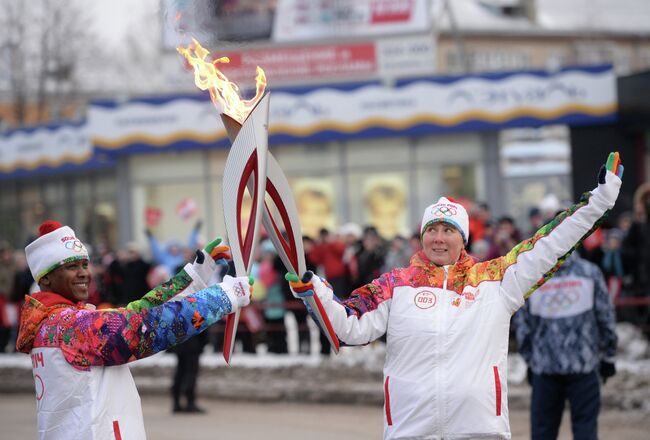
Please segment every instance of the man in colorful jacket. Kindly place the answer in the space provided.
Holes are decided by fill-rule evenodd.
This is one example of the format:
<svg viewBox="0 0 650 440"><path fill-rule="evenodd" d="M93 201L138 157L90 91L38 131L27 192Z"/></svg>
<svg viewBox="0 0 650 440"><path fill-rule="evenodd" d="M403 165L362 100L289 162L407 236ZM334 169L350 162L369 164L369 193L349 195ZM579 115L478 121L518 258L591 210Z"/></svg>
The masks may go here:
<svg viewBox="0 0 650 440"><path fill-rule="evenodd" d="M138 392L126 363L149 356L178 344L201 332L224 316L248 304L250 297L249 280L245 277L238 278L226 277L221 284L210 285L219 261L226 256L227 247L219 245L219 238L198 253L194 264L189 264L169 281L155 288L140 299L118 309L95 310L93 306L85 304L91 275L88 266L88 252L71 228L49 220L40 226L41 235L25 248L29 268L42 291L26 296L22 310L17 345L18 350L31 356L36 391L39 438L48 440L129 439L146 439Z"/></svg>
<svg viewBox="0 0 650 440"><path fill-rule="evenodd" d="M443 197L425 210L421 228L422 250L413 256L409 267L392 270L357 290L344 302L335 298L328 284L308 273L299 280L293 273L287 276L295 296L318 295L341 342L350 345L366 344L387 333L387 343L384 376L385 405L384 439L473 439L480 438L511 439L507 402L507 363L509 324L512 314L523 305L526 298L558 269L563 261L615 203L619 192L622 172L617 153L612 153L599 175L597 188L539 230L533 237L517 245L505 256L485 262L476 262L465 251L469 230L468 215L462 205Z"/></svg>
<svg viewBox="0 0 650 440"><path fill-rule="evenodd" d="M582 258L576 253L569 257L553 278L543 285L514 316L514 324L520 353L526 361L530 372L529 379L532 386L531 417L531 427L532 439L557 439L566 399L570 402L572 432L574 439L597 439L597 420L600 407L600 380L605 381L615 373L614 359L616 354L615 311L601 270L594 264Z"/></svg>

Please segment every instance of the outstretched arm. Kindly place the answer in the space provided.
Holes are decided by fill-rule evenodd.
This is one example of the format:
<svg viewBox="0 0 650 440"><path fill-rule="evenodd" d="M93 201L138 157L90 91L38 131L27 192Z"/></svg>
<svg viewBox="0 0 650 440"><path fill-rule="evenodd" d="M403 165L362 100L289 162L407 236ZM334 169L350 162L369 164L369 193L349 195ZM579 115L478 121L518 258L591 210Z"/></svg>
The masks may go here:
<svg viewBox="0 0 650 440"><path fill-rule="evenodd" d="M387 330L389 309L392 298L392 288L390 272L370 283L353 291L350 297L343 301L334 296L331 286L316 275L304 277L305 282L300 281L295 274L287 274L287 279L290 284L292 292L297 298L316 294L319 298L340 341L348 345L362 345L371 342L384 334Z"/></svg>
<svg viewBox="0 0 650 440"><path fill-rule="evenodd" d="M187 296L183 300L166 302L158 306L138 311L125 309L89 310L67 309L61 312L60 317L55 325L57 344L62 350L68 362L76 367L105 366L118 365L149 356L178 344L196 335L226 315L246 305L250 300L249 278L245 277L236 278L226 277L223 283L209 287Z"/></svg>
<svg viewBox="0 0 650 440"><path fill-rule="evenodd" d="M566 259L589 234L595 230L615 203L620 189L623 170L618 153L611 153L606 164L601 169L598 179L598 186L590 192L583 195L580 202L555 217L552 221L545 225L531 238L515 246L505 257L495 260L503 274L501 292L507 307L512 313L520 307L528 296L556 272Z"/></svg>

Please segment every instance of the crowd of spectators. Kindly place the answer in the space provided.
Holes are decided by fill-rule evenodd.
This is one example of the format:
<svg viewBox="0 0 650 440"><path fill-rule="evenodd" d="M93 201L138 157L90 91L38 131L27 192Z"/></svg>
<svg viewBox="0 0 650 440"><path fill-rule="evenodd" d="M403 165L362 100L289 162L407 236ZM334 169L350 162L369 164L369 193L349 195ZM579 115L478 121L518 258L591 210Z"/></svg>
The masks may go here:
<svg viewBox="0 0 650 440"><path fill-rule="evenodd" d="M580 250L583 257L597 264L605 275L610 294L617 308L617 319L635 323L648 335L650 331L650 207L650 184L640 186L635 195L634 211L611 217L584 242ZM380 236L375 227L348 223L332 231L323 229L316 238L304 237L304 246L308 268L326 278L333 286L337 296L345 298L354 290L393 268L407 266L412 255L420 249L420 240L417 231L410 236L397 236L388 240ZM149 249L143 250L133 243L117 251L103 248L94 249L95 259L92 263L93 276L90 301L99 307L121 306L144 295L150 287L163 281L194 256L200 225L198 221L187 243L172 240L163 245L147 230ZM255 353L263 343L269 353L288 353L285 315L292 314L298 327L299 352L310 353L310 336L306 310L300 301L294 299L284 278L286 271L271 242L263 237L258 249L256 261L251 275L255 278L252 306L242 312L239 334L243 351ZM510 216L494 218L486 203L473 203L468 210L470 214L470 237L467 249L474 258L483 261L503 255L523 239L531 237L538 228L555 215L560 206L531 207L527 228L521 231ZM14 249L5 242L0 242L0 351L13 351L20 303L35 285L26 263L23 249ZM219 324L211 329L209 341L216 350L221 350L223 325ZM329 354L327 339L321 339L321 354Z"/></svg>

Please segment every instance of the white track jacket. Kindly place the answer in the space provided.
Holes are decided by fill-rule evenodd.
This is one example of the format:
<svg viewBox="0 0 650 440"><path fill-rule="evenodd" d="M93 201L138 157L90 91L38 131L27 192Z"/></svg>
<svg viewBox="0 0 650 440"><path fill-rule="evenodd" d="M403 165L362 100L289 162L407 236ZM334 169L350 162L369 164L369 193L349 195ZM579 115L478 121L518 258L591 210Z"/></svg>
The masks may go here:
<svg viewBox="0 0 650 440"><path fill-rule="evenodd" d="M557 270L576 245L592 231L608 209L613 208L622 180L607 170L604 183L582 197L581 201L556 217L532 237L513 248L506 256L478 264L463 251L458 263L440 268L429 262L422 252L412 256L410 267L392 270L365 286L355 290L349 299L342 301L332 297L331 290L316 280L314 288L321 299L340 341L349 345L367 344L387 332L387 351L384 368L385 413L384 422L384 439L471 439L482 438L511 439L507 402L507 359L510 316L524 304L524 300Z"/></svg>
<svg viewBox="0 0 650 440"><path fill-rule="evenodd" d="M189 264L169 281L121 309L95 310L81 304L75 304L54 293L41 292L26 297L17 344L19 350L31 355L36 398L38 438L42 440L144 440L146 437L139 396L127 362L155 354L201 331L230 311L231 303L220 290L214 294L201 290L207 288L217 268L211 257L204 256L205 264ZM211 312L201 316L201 326L191 325L184 330L177 320L190 321L184 315L194 316L204 310L209 303ZM163 327L180 329L181 335L164 331ZM194 293L190 301L175 302ZM150 319L155 315L161 318Z"/></svg>

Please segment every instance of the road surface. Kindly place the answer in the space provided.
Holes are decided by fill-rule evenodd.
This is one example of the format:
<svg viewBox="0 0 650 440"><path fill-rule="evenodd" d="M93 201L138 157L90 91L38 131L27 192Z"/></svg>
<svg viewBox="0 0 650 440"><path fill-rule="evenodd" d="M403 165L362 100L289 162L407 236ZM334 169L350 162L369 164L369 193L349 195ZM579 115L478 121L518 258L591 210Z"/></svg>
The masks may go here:
<svg viewBox="0 0 650 440"><path fill-rule="evenodd" d="M208 411L204 415L171 415L171 400L163 396L142 396L142 403L147 433L150 440L179 440L212 439L247 440L251 439L308 440L343 440L382 439L382 408L375 406L280 403L233 402L202 399L199 403ZM0 439L36 439L35 416L35 398L28 394L1 394L0 401ZM606 411L600 417L600 439L646 440L650 431L650 417L641 413L613 411ZM517 410L510 414L513 439L529 439L529 420L527 411ZM566 413L560 439L571 440Z"/></svg>

